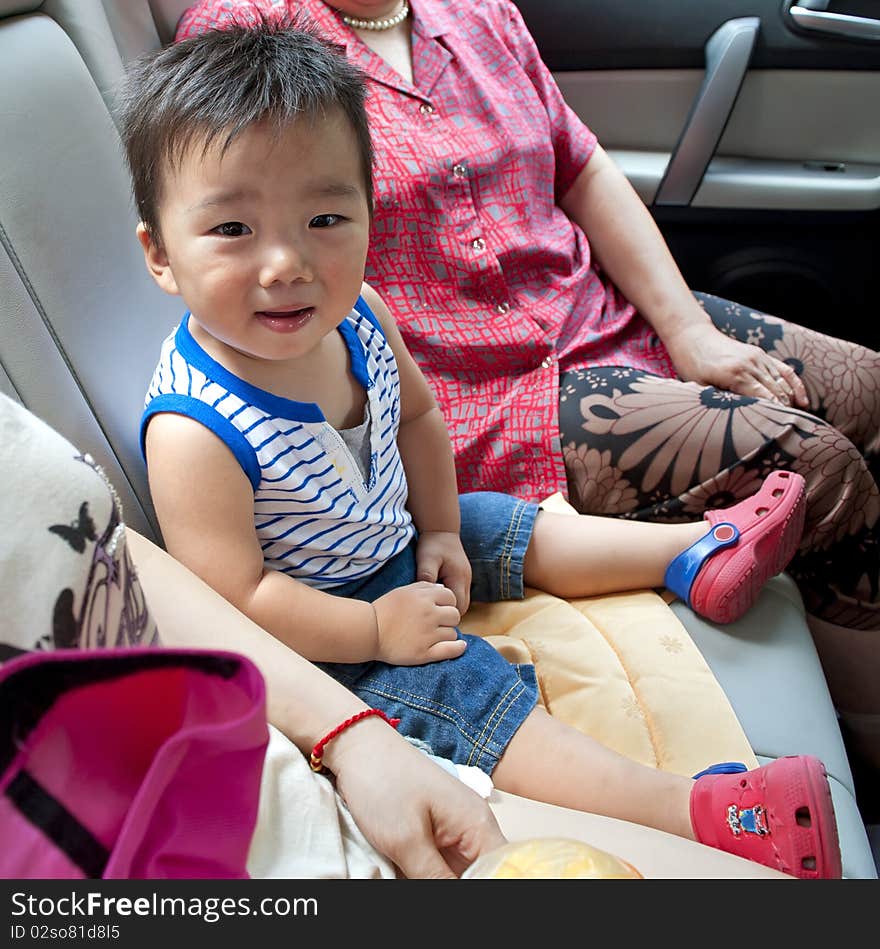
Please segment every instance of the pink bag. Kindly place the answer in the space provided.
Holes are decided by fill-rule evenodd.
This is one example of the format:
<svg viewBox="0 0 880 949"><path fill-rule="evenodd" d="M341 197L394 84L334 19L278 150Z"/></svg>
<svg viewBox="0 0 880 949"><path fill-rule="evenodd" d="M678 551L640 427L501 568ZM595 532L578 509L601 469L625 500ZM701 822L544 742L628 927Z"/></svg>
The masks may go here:
<svg viewBox="0 0 880 949"><path fill-rule="evenodd" d="M256 818L263 758L268 738L263 677L249 660L234 653L143 648L120 650L33 652L0 665L0 878L242 878Z"/></svg>

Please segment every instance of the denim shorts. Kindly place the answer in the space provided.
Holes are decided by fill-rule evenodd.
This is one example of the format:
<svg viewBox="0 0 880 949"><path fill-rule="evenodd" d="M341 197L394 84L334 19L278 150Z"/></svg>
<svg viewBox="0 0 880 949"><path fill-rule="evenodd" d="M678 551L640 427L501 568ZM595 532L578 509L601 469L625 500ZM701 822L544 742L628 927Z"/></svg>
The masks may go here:
<svg viewBox="0 0 880 949"><path fill-rule="evenodd" d="M400 720L399 732L426 742L434 754L491 773L517 729L536 705L538 692L534 666L510 663L482 638L458 633L469 645L459 658L414 666L394 666L377 661L354 664L324 663L316 664L369 704ZM461 539L473 571L471 594L474 601L490 602L523 598L523 562L539 506L498 493L477 492L461 495ZM337 595L371 602L395 588L414 582L416 574L415 547L416 540L369 577L327 591Z"/></svg>

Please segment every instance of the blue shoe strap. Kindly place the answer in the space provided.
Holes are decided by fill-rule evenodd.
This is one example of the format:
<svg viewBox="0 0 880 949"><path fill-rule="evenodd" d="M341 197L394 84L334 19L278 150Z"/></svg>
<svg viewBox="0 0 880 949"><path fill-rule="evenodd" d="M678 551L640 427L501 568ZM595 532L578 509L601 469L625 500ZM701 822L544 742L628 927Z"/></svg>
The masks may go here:
<svg viewBox="0 0 880 949"><path fill-rule="evenodd" d="M693 776L694 780L698 779L704 776L714 774L726 774L741 773L748 770L747 766L743 763L739 762L722 762L709 767Z"/></svg>
<svg viewBox="0 0 880 949"><path fill-rule="evenodd" d="M732 524L724 522L714 525L710 531L696 542L687 548L670 562L665 573L664 585L690 606L690 592L697 574L706 560L718 552L737 543L740 535L739 530ZM732 530L732 536L724 540L719 540L717 536L719 532L723 537L727 532L726 528Z"/></svg>

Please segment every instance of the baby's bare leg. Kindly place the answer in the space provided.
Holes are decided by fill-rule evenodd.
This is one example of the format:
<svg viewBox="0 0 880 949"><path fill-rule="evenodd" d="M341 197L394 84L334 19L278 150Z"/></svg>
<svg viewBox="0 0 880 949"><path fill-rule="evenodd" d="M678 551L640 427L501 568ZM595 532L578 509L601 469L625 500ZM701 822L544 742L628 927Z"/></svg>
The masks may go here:
<svg viewBox="0 0 880 949"><path fill-rule="evenodd" d="M524 579L526 584L561 597L578 597L663 586L665 569L675 557L709 531L710 525L704 520L681 524L646 523L599 516L557 514L541 510L536 518L532 537L524 559Z"/></svg>
<svg viewBox="0 0 880 949"><path fill-rule="evenodd" d="M695 839L691 826L689 804L694 780L641 765L612 751L595 740L551 717L541 708L535 708L513 737L491 777L498 788L525 797L652 827L690 839Z"/></svg>

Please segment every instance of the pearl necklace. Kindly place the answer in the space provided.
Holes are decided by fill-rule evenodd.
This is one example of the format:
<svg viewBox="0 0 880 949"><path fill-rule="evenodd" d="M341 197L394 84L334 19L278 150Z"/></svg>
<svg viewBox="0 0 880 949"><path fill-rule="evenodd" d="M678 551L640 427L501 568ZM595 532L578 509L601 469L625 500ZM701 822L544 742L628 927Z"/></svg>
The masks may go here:
<svg viewBox="0 0 880 949"><path fill-rule="evenodd" d="M407 0L403 0L401 9L395 15L381 18L363 19L352 17L345 14L341 14L342 21L348 26L354 29L361 29L375 31L383 31L391 29L401 23L408 17L410 10Z"/></svg>

